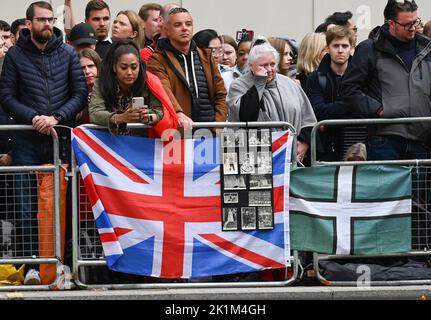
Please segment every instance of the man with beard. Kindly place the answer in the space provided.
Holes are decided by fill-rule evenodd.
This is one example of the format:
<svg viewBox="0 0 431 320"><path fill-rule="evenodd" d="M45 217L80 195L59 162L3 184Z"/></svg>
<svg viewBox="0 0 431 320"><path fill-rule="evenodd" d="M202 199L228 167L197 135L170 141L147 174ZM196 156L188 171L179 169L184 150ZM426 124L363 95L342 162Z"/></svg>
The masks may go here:
<svg viewBox="0 0 431 320"><path fill-rule="evenodd" d="M73 48L63 43L63 36L61 31L54 27L55 20L52 7L48 2L40 1L30 5L26 13L26 21L27 29L22 29L17 45L11 48L5 59L0 81L0 100L5 111L12 116L17 124L32 125L37 132L31 131L20 131L16 132L13 148L13 166L35 166L53 162L53 144L50 136L52 127L58 124L62 125L71 126L77 113L83 109L87 100L87 87L79 60ZM17 255L27 258L39 255L38 241L37 204L38 200L36 178L34 174L28 173L15 175L15 209L16 219L15 223L16 233ZM70 156L68 152L70 148L69 132L57 130L60 143L60 157L63 162L67 162ZM30 266L25 278L25 284L40 284L40 278L36 266Z"/></svg>
<svg viewBox="0 0 431 320"><path fill-rule="evenodd" d="M156 50L149 60L148 69L160 78L166 91L170 97L178 116L180 125L185 128L191 128L194 122L222 122L226 121L228 110L226 103L226 92L223 79L220 74L218 67L212 56L211 50L198 48L192 39L193 33L193 19L190 13L184 8L174 8L169 12L167 20L163 27L166 37L158 41Z"/></svg>
<svg viewBox="0 0 431 320"><path fill-rule="evenodd" d="M88 2L85 11L85 22L93 27L95 31L97 40L96 47L96 51L102 59L104 59L112 44L112 40L109 36L110 25L111 23L110 10L108 4L101 0L92 0Z"/></svg>
<svg viewBox="0 0 431 320"><path fill-rule="evenodd" d="M418 7L414 0L401 2L389 0L383 12L386 23L382 26L375 38L366 40L358 45L354 56L347 69L342 82L341 96L347 107L357 118L388 118L431 117L431 44L431 40L416 31L422 22L418 17ZM423 121L418 123L393 124L369 126L367 144L368 160L390 160L429 159L429 148L431 132L431 124Z"/></svg>

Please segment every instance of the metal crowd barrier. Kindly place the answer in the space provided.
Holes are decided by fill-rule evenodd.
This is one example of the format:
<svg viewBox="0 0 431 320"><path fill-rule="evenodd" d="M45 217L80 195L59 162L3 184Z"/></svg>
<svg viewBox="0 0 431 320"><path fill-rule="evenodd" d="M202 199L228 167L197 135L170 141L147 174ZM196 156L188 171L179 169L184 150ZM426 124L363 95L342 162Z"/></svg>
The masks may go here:
<svg viewBox="0 0 431 320"><path fill-rule="evenodd" d="M398 160L382 161L320 162L316 160L317 131L320 126L342 126L390 124L405 124L412 123L431 122L431 117L425 118L376 119L325 120L318 123L314 126L311 135L311 160L312 166L348 166L355 165L359 166L364 165L399 165L411 167L413 171L417 173L418 179L414 180L412 188L413 192L421 193L421 200L413 199L412 208L412 251L405 253L376 255L372 256L342 255L326 255L317 253L313 253L313 257L314 269L317 275L318 280L325 285L334 286L358 286L358 281L331 281L326 279L320 272L319 261L331 260L336 261L358 260L360 264L361 260L380 259L398 259L421 258L431 256L431 213L429 210L431 203L431 159L419 160ZM427 285L431 284L431 279L423 279L419 280L411 280L371 281L368 285L375 286L382 286L421 285Z"/></svg>
<svg viewBox="0 0 431 320"><path fill-rule="evenodd" d="M288 270L286 267L284 281L246 282L207 282L197 282L193 280L185 282L181 280L171 280L162 279L158 282L154 283L150 278L148 283L116 283L88 284L86 272L92 272L100 275L102 270L106 270L106 262L103 255L103 250L100 242L98 233L85 189L79 174L79 169L76 164L76 160L72 149L72 210L73 258L73 272L75 275L75 283L82 289L119 289L192 288L254 287L281 287L290 285L297 279L299 266L297 252L294 252L290 258L292 276L288 278ZM285 128L290 129L294 137L292 149L292 163L296 165L296 129L290 124L286 122L237 123L195 123L192 129L201 128L210 128L214 129L233 128ZM140 124L129 124L128 128L146 128L148 127ZM86 128L107 130L103 127L92 125L85 125Z"/></svg>
<svg viewBox="0 0 431 320"><path fill-rule="evenodd" d="M53 154L54 163L51 165L29 166L16 166L0 167L0 176L6 185L1 187L2 195L1 200L2 210L0 213L1 226L0 242L1 248L0 265L10 264L15 265L27 264L38 265L56 265L56 277L54 283L47 285L31 285L9 286L11 285L0 286L0 291L19 291L42 290L51 290L57 287L59 281L61 276L62 266L61 257L60 224L60 172L59 143L57 135L54 129L52 129L53 148L54 156ZM54 253L40 250L39 243L35 243L28 235L29 230L21 230L24 235L20 241L13 233L16 226L25 220L21 219L15 209L15 205L17 201L17 178L26 175L27 180L31 186L27 188L30 193L37 195L38 187L36 173L50 174L54 193L54 213L48 213L53 215L53 225L45 226L41 229L40 222L51 223L50 218L43 221L39 220L37 226L39 228L39 238L49 239L47 244L54 247ZM0 131L31 131L35 130L32 126L22 125L0 125ZM24 251L23 246L38 246L38 255L24 256ZM38 211L38 215L42 212ZM44 233L40 233L43 229Z"/></svg>

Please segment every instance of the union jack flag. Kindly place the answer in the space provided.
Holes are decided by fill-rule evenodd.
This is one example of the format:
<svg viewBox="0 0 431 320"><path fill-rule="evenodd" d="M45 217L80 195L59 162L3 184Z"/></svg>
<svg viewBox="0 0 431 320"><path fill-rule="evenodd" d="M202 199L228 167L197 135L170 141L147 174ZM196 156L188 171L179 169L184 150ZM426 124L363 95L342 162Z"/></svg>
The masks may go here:
<svg viewBox="0 0 431 320"><path fill-rule="evenodd" d="M219 138L196 140L190 139L165 142L157 139L129 136L113 136L106 132L79 127L73 130L73 147L89 197L108 267L115 271L164 278L191 278L256 271L275 268L284 268L288 263L290 252L288 234L288 211L291 140L288 132L273 133L273 157L275 230L222 232ZM212 161L201 161L202 157L208 159Z"/></svg>

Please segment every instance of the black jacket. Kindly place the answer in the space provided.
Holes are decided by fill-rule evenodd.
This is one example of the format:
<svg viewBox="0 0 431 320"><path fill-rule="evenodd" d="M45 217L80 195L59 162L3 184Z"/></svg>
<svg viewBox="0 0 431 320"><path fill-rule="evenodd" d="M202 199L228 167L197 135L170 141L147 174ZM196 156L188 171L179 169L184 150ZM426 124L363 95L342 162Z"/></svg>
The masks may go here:
<svg viewBox="0 0 431 320"><path fill-rule="evenodd" d="M8 130L1 130L0 133L0 154L10 153L12 149L13 145L13 141L14 137L13 133ZM10 125L14 124L14 122L12 118L6 114L1 106L0 107L0 125Z"/></svg>
<svg viewBox="0 0 431 320"><path fill-rule="evenodd" d="M61 116L63 124L70 124L78 112L84 108L87 100L87 88L85 78L77 55L73 48L63 43L62 32L54 27L54 35L49 41L44 51L39 50L31 40L29 29L22 29L18 43L6 54L0 81L0 99L4 110L20 124L32 124L32 119L38 115L50 116L55 114Z"/></svg>
<svg viewBox="0 0 431 320"><path fill-rule="evenodd" d="M375 39L369 39L359 44L356 49L355 54L343 78L341 94L343 100L356 117L363 118L377 118L382 110L384 118L425 117L431 117L431 43L430 39L420 34L416 34L415 40L416 50L416 56L410 69L398 54L387 35L388 26L384 24ZM371 134L400 136L406 139L427 142L431 129L431 123L417 123L413 124L381 125L376 127Z"/></svg>
<svg viewBox="0 0 431 320"><path fill-rule="evenodd" d="M311 103L317 119L318 121L334 119L341 119L350 117L351 115L349 110L340 98L341 78L337 79L336 73L332 72L330 54L325 55L316 71L312 72L308 78L305 91Z"/></svg>
<svg viewBox="0 0 431 320"><path fill-rule="evenodd" d="M318 121L336 119L351 118L349 110L340 99L340 93L342 77L338 77L331 69L331 59L329 54L326 54L322 60L317 70L311 73L308 78L305 91L310 101ZM340 161L343 156L343 140L342 127L325 127L321 129L324 131L319 131L318 148L318 159L324 161Z"/></svg>

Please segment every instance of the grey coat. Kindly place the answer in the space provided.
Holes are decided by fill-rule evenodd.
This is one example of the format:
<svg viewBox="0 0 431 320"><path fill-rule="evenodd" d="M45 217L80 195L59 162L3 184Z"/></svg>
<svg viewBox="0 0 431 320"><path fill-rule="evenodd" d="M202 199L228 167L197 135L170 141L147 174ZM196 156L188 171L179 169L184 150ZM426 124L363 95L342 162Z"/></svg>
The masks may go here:
<svg viewBox="0 0 431 320"><path fill-rule="evenodd" d="M277 121L288 122L295 127L299 136L301 128L314 126L317 121L311 105L306 95L299 85L297 85L294 81L283 75L277 74L275 78L267 83L266 77L259 77L254 75L250 71L234 81L231 86L229 91L227 100L229 107L229 122L237 122L241 121L240 116L241 98L254 86L257 90L260 102L264 108L260 108L257 121L267 122L270 121Z"/></svg>

